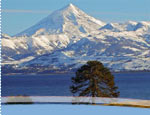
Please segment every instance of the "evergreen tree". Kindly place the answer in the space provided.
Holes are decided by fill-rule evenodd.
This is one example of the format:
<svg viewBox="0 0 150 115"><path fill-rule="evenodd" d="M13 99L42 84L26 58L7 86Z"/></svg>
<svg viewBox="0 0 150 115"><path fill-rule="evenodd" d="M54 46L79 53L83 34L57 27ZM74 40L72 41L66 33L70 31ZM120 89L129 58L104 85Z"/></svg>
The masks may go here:
<svg viewBox="0 0 150 115"><path fill-rule="evenodd" d="M88 61L87 64L83 65L82 67L77 70L76 75L75 77L72 77L72 81L73 85L70 88L70 89L74 96L83 96L100 97L118 97L120 92L117 91L118 87L116 87L114 81L114 77L111 73L108 68L104 67L102 63L98 61Z"/></svg>

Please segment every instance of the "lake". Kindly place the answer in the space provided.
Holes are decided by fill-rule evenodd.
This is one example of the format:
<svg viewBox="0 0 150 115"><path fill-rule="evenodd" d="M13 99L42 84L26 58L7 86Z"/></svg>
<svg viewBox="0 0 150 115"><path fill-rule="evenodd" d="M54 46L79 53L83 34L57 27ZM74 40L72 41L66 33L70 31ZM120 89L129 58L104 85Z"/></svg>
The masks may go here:
<svg viewBox="0 0 150 115"><path fill-rule="evenodd" d="M19 95L38 96L72 96L72 95L69 90L69 86L71 85L71 77L75 75L73 74L54 74L52 75L3 75L2 78L2 96L15 96ZM128 98L143 99L150 100L150 72L135 72L131 73L113 73L115 77L115 82L118 87L119 87L120 95L121 98Z"/></svg>

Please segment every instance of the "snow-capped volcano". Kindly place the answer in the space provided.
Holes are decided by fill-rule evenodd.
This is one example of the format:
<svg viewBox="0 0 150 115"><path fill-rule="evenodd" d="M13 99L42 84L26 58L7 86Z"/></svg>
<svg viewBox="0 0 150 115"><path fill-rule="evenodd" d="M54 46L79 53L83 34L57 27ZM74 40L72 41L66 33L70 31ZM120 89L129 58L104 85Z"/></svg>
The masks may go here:
<svg viewBox="0 0 150 115"><path fill-rule="evenodd" d="M16 35L19 36L25 35L30 36L34 34L55 34L53 33L58 34L66 32L68 33L72 32L72 35L74 32L78 33L87 33L96 29L104 25L105 25L105 23L94 18L90 16L89 16L81 10L72 4L70 4L65 7L61 9L54 12L36 24L30 28Z"/></svg>
<svg viewBox="0 0 150 115"><path fill-rule="evenodd" d="M102 26L106 24L105 23L94 18L88 15L79 9L75 6L71 4L70 4L65 7L59 10L55 11L51 14L33 26L20 33L13 37L13 39L3 39L2 42L4 56L7 51L6 55L12 58L16 59L20 59L24 57L35 55L41 55L43 54L52 52L52 51L67 47L68 43L73 43L75 42L86 35L92 32L93 32ZM3 34L3 38L8 38L8 35Z"/></svg>
<svg viewBox="0 0 150 115"><path fill-rule="evenodd" d="M130 21L123 23L106 23L102 21L96 19L88 15L78 8L72 4L70 4L65 7L59 10L55 11L51 14L36 24L22 32L13 37L5 34L2 35L2 66L7 68L9 66L15 69L33 68L41 68L44 70L51 70L55 69L64 70L70 70L75 69L85 63L89 60L98 60L104 63L105 65L113 70L150 70L150 22L138 22ZM35 71L39 71L38 69Z"/></svg>

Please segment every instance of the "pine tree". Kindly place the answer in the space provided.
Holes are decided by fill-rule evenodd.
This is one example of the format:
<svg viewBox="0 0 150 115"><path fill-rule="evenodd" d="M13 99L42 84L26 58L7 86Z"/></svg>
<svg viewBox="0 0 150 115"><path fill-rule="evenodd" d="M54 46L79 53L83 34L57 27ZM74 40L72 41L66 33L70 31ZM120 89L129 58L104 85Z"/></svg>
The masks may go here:
<svg viewBox="0 0 150 115"><path fill-rule="evenodd" d="M72 83L73 83L70 89L74 96L83 96L100 97L118 97L120 92L117 91L118 87L115 86L114 77L111 73L108 68L104 67L104 66L101 62L97 61L88 61L87 64L83 65L82 67L77 70L76 75L75 77L72 77Z"/></svg>

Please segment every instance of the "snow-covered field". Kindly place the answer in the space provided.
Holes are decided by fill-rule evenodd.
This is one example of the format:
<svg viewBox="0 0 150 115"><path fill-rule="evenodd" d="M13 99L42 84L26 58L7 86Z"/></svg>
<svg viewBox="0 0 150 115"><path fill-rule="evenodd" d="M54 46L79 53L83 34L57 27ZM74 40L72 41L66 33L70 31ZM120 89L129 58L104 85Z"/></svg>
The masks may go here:
<svg viewBox="0 0 150 115"><path fill-rule="evenodd" d="M131 99L125 98L113 98L97 97L80 97L76 96L78 97L70 96L5 96L7 97L2 97L1 100L2 104L15 103L35 103L33 104L42 103L58 103L62 104L67 103L67 104L76 103L94 103L98 105L112 105L110 104L115 105L115 104L118 105L127 105L135 107L136 106L141 107L145 107L150 108L150 100Z"/></svg>
<svg viewBox="0 0 150 115"><path fill-rule="evenodd" d="M94 105L72 105L54 104L36 104L34 105L2 105L2 115L150 115L150 109L142 108L123 107L106 106Z"/></svg>
<svg viewBox="0 0 150 115"><path fill-rule="evenodd" d="M149 115L150 113L150 108L149 110L150 104L150 100L127 99L119 98L106 98L94 97L96 98L89 97L85 97L57 96L13 96L11 97L2 97L2 115L49 115L93 115L101 115L99 114L106 115L111 115L109 114L118 115ZM24 104L10 104L10 103L11 102L34 102L36 103ZM89 102L89 103L93 102L95 103L94 105L88 104L90 105L82 104L73 104L71 103L82 102L83 102L85 103ZM120 105L129 105L127 107L121 106ZM116 104L114 106L110 106L110 104ZM141 107L147 107L145 108L139 108ZM118 104L120 104L119 106L116 106ZM130 108L129 106L133 106L131 107ZM5 104L8 103L9 103L9 104Z"/></svg>

